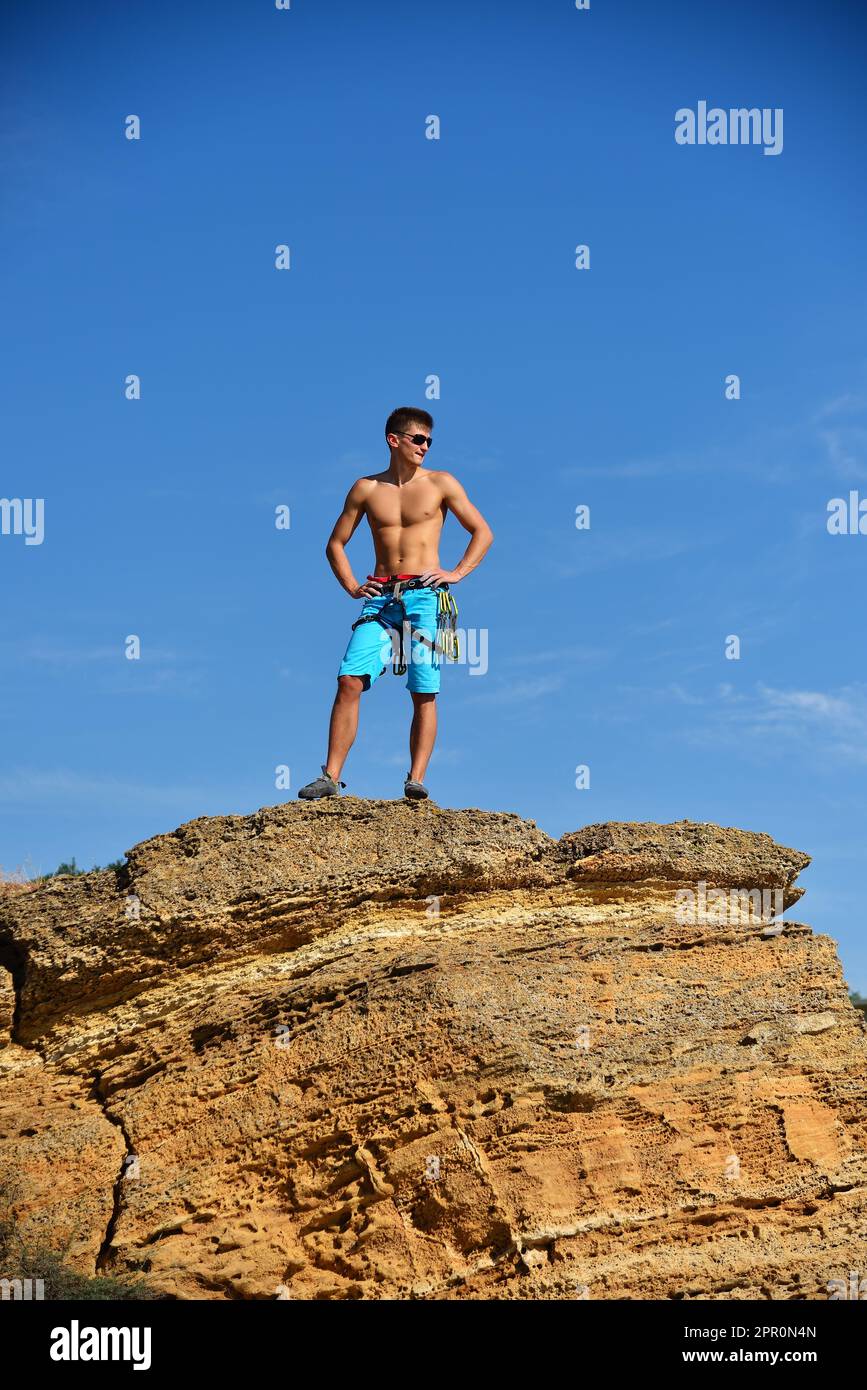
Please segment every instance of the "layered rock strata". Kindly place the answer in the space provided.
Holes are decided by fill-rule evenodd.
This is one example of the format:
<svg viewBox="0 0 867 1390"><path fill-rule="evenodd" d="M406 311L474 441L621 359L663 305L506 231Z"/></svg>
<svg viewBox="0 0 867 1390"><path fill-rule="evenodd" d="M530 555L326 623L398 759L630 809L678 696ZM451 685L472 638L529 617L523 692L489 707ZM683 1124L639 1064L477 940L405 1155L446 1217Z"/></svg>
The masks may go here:
<svg viewBox="0 0 867 1390"><path fill-rule="evenodd" d="M194 821L132 848L124 867L0 893L0 1187L25 1238L61 1249L79 1270L143 1276L164 1297L288 1299L820 1299L863 1258L867 1216L867 1040L863 1018L850 1004L834 941L780 915L803 894L794 881L809 859L761 834L695 823L594 825L554 840L518 816L349 798Z"/></svg>

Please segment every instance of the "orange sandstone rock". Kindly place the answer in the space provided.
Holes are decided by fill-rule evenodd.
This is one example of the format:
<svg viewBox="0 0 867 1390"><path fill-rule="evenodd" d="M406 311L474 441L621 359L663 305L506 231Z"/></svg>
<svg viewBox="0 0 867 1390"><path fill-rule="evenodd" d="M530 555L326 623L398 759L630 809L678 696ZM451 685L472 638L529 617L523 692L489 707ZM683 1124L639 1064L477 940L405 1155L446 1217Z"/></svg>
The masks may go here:
<svg viewBox="0 0 867 1390"><path fill-rule="evenodd" d="M793 882L809 858L760 834L694 823L597 825L553 840L518 816L349 798L195 821L131 849L126 869L51 880L30 892L0 895L0 1178L24 1232L69 1250L77 1268L143 1275L166 1296L180 1298L818 1298L861 1257L867 1171L867 1042L862 1016L851 1007L833 941L786 919L685 920L676 895L692 885L775 893L787 908L803 891Z"/></svg>

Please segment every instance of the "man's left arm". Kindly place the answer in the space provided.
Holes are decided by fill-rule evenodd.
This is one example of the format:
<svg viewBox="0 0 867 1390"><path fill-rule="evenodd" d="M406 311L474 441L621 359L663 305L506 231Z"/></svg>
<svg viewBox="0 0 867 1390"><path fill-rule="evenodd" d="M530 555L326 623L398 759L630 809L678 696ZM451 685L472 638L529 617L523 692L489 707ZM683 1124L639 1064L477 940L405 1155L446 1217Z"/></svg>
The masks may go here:
<svg viewBox="0 0 867 1390"><path fill-rule="evenodd" d="M472 504L461 484L451 474L443 472L440 476L444 503L472 538L463 556L454 570L434 569L421 576L425 582L455 584L478 566L492 543L493 532L478 509Z"/></svg>

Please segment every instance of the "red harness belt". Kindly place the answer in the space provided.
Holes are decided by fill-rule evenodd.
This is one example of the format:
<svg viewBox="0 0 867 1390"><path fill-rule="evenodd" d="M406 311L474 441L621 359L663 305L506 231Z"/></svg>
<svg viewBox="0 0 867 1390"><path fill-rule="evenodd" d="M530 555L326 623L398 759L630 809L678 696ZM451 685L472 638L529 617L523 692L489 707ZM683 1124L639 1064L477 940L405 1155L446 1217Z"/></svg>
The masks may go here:
<svg viewBox="0 0 867 1390"><path fill-rule="evenodd" d="M420 574L397 574L384 576L374 575L367 575L368 580L373 580L381 583L396 581L402 581L420 577Z"/></svg>

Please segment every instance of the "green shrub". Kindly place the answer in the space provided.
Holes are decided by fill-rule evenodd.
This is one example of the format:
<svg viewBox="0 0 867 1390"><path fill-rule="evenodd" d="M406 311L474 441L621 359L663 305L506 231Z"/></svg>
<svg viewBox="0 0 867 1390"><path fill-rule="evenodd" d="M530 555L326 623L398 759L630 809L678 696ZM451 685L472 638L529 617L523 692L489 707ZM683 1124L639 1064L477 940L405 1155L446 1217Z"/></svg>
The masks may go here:
<svg viewBox="0 0 867 1390"><path fill-rule="evenodd" d="M69 1248L59 1252L42 1245L29 1243L23 1239L14 1222L8 1215L0 1218L0 1278L9 1280L22 1279L43 1280L45 1300L63 1301L72 1300L151 1300L160 1296L148 1288L145 1280L135 1279L127 1281L104 1275L90 1276L80 1274L64 1263Z"/></svg>
<svg viewBox="0 0 867 1390"><path fill-rule="evenodd" d="M78 867L74 855L71 860L62 862L54 871L38 876L37 881L43 882L51 878L65 875L70 876L77 876L92 872L100 871L104 869L118 872L126 867L126 859L117 859L103 866L94 864L90 870Z"/></svg>

